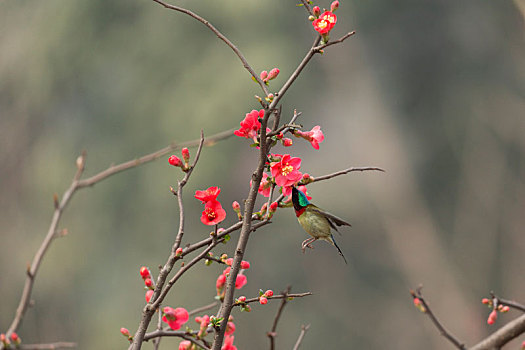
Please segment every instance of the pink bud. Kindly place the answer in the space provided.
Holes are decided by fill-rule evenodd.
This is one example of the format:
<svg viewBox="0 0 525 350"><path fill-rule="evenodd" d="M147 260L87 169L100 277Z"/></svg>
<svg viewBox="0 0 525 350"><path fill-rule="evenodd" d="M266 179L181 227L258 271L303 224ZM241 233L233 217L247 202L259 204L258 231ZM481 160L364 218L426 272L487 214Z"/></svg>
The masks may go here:
<svg viewBox="0 0 525 350"><path fill-rule="evenodd" d="M238 299L239 302L244 303L246 301L246 297L244 296L240 296Z"/></svg>
<svg viewBox="0 0 525 350"><path fill-rule="evenodd" d="M16 332L12 332L10 337L12 342L17 346L20 345L21 341L20 337L18 336Z"/></svg>
<svg viewBox="0 0 525 350"><path fill-rule="evenodd" d="M289 147L293 145L293 141L289 138L284 138L283 140L283 144L285 147Z"/></svg>
<svg viewBox="0 0 525 350"><path fill-rule="evenodd" d="M151 299L152 295L153 297L154 291L152 289L148 289L150 290L146 291L145 298L147 300L145 301L149 303Z"/></svg>
<svg viewBox="0 0 525 350"><path fill-rule="evenodd" d="M483 304L487 305L491 303L491 301L487 298L483 298L482 301Z"/></svg>
<svg viewBox="0 0 525 350"><path fill-rule="evenodd" d="M500 312L504 313L509 311L510 309L510 307L506 305L504 307L503 305L500 309Z"/></svg>
<svg viewBox="0 0 525 350"><path fill-rule="evenodd" d="M276 78L280 72L281 71L277 68L273 68L269 73L267 79L268 80L272 80Z"/></svg>
<svg viewBox="0 0 525 350"><path fill-rule="evenodd" d="M268 290L263 294L266 295L268 297L272 297L274 294L272 290Z"/></svg>
<svg viewBox="0 0 525 350"><path fill-rule="evenodd" d="M147 267L143 266L142 266L139 271L140 274L143 279L149 278L151 276L150 273L149 269Z"/></svg>
<svg viewBox="0 0 525 350"><path fill-rule="evenodd" d="M153 283L151 279L150 278L146 278L144 281L145 285L149 288L152 288L153 287Z"/></svg>
<svg viewBox="0 0 525 350"><path fill-rule="evenodd" d="M272 202L270 206L270 212L274 213L277 209L278 207L278 203L276 202Z"/></svg>
<svg viewBox="0 0 525 350"><path fill-rule="evenodd" d="M496 310L493 310L489 315L488 320L487 318L487 323L490 325L494 324L497 318L497 314Z"/></svg>
<svg viewBox="0 0 525 350"><path fill-rule="evenodd" d="M235 212L240 211L240 206L239 202L235 201L232 203L232 207Z"/></svg>
<svg viewBox="0 0 525 350"><path fill-rule="evenodd" d="M250 267L250 263L247 261L243 261L245 260L241 261L241 269L249 269Z"/></svg>
<svg viewBox="0 0 525 350"><path fill-rule="evenodd" d="M180 247L176 249L176 256L178 256L182 255L183 250L184 249Z"/></svg>
<svg viewBox="0 0 525 350"><path fill-rule="evenodd" d="M276 134L276 138L279 140L281 140L284 136L282 132L280 132L277 136Z"/></svg>
<svg viewBox="0 0 525 350"><path fill-rule="evenodd" d="M192 345L191 341L187 340L183 340L185 341L181 341L181 343L179 343L179 347L178 350L187 350L191 349Z"/></svg>
<svg viewBox="0 0 525 350"><path fill-rule="evenodd" d="M247 283L247 279L245 275L241 275L239 274L236 279L235 286L236 289L241 289Z"/></svg>
<svg viewBox="0 0 525 350"><path fill-rule="evenodd" d="M227 260L226 258L226 262L225 260L226 265L231 266L233 262L233 258L228 258Z"/></svg>
<svg viewBox="0 0 525 350"><path fill-rule="evenodd" d="M125 328L121 328L120 330L121 334L127 337L131 336L130 335L129 330Z"/></svg>
<svg viewBox="0 0 525 350"><path fill-rule="evenodd" d="M266 297L262 296L259 298L259 302L262 306L263 305L267 304L268 301Z"/></svg>
<svg viewBox="0 0 525 350"><path fill-rule="evenodd" d="M216 282L216 286L217 290L218 290L222 289L226 281L226 276L224 274L220 274L222 275L219 275Z"/></svg>
<svg viewBox="0 0 525 350"><path fill-rule="evenodd" d="M226 330L225 335L230 335L234 333L236 328L234 323L233 322L229 322L228 321Z"/></svg>
<svg viewBox="0 0 525 350"><path fill-rule="evenodd" d="M337 1L333 1L331 4L331 12L335 12L338 9L339 5L339 1L335 0Z"/></svg>
<svg viewBox="0 0 525 350"><path fill-rule="evenodd" d="M168 162L173 166L179 167L182 166L182 162L179 157L173 155L169 157Z"/></svg>
<svg viewBox="0 0 525 350"><path fill-rule="evenodd" d="M182 156L183 158L186 163L188 162L190 158L190 154L188 148L184 148L181 150Z"/></svg>
<svg viewBox="0 0 525 350"><path fill-rule="evenodd" d="M314 15L314 16L318 17L319 16L321 12L319 11L321 11L319 6L315 6L315 8L314 6L312 10Z"/></svg>
<svg viewBox="0 0 525 350"><path fill-rule="evenodd" d="M260 74L260 79L264 81L266 81L266 80L268 76L268 72L266 71L262 71Z"/></svg>

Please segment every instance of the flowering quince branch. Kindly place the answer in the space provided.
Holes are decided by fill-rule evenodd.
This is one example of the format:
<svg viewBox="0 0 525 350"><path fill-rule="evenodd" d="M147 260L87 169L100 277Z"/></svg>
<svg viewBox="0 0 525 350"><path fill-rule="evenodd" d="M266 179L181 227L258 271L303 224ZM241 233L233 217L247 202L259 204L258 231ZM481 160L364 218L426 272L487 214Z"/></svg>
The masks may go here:
<svg viewBox="0 0 525 350"><path fill-rule="evenodd" d="M318 53L325 48L332 45L337 44L342 42L348 38L356 34L355 30L346 34L340 38L336 40L320 45L312 49Z"/></svg>
<svg viewBox="0 0 525 350"><path fill-rule="evenodd" d="M421 290L423 286L419 286L416 291L410 290L415 307L419 309L423 313L427 314L441 334L444 336L459 349L480 350L499 349L506 344L521 334L525 332L525 313L517 318L509 322L498 330L493 333L474 346L468 348L448 332L437 319L431 310L428 304L423 297ZM494 324L497 318L497 312L508 312L510 307L514 308L521 311L525 311L525 307L519 303L499 298L491 292L492 299L483 298L482 303L486 305L492 310L486 322L490 325Z"/></svg>
<svg viewBox="0 0 525 350"><path fill-rule="evenodd" d="M180 246L184 232L184 208L182 200L182 189L189 179L199 159L204 142L204 135L201 130L201 137L198 149L193 163L185 173L184 178L178 182L177 193L179 209L179 229L173 245L171 253L167 261L160 271L159 274L153 296L145 307L143 311L142 319L134 337L130 348L135 349L140 349L143 339L145 333L153 315L160 304L171 287L180 276L198 261L206 255L215 245L212 241L206 250L195 258L187 265L180 269L178 273L168 282L168 286L164 289L163 288L169 273L171 272L176 261L182 257L177 251Z"/></svg>
<svg viewBox="0 0 525 350"><path fill-rule="evenodd" d="M462 350L466 350L465 345L458 340L443 327L443 326L437 319L431 310L429 306L423 297L422 292L422 286L419 286L415 291L411 290L410 292L413 298L414 305L422 312L426 314L431 320L436 327L440 332L440 334L446 338L457 348Z"/></svg>
<svg viewBox="0 0 525 350"><path fill-rule="evenodd" d="M210 23L210 22L193 12L184 8L169 4L160 0L152 0L166 8L180 12L190 16L203 24L211 30L218 38L224 42L231 48L241 61L245 69L251 74L252 78L256 80L267 97L269 94L268 89L262 80L249 64L244 56L238 48L224 35Z"/></svg>
<svg viewBox="0 0 525 350"><path fill-rule="evenodd" d="M289 294L285 293L278 295L274 295L270 297L267 297L268 300L273 299L285 299L289 301L290 300L294 298L304 297L312 295L312 293L310 292L306 292L302 293L293 293ZM234 302L233 306L240 306L260 301L260 297L257 297L253 298L247 299L244 301L240 301L238 300Z"/></svg>
<svg viewBox="0 0 525 350"><path fill-rule="evenodd" d="M271 329L267 334L270 340L270 350L275 350L275 338L277 334L276 331L278 322L286 304L287 304L288 300L288 297L291 290L291 286L288 286L285 291L282 292L282 294L287 297L282 298L278 311L274 319L274 321Z"/></svg>

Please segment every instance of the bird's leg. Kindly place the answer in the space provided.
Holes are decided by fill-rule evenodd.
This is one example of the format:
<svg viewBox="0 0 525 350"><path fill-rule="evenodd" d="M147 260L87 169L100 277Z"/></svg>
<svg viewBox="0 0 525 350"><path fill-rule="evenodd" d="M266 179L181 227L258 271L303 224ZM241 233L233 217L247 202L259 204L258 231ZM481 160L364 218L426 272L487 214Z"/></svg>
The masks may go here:
<svg viewBox="0 0 525 350"><path fill-rule="evenodd" d="M310 244L317 240L317 238L313 237L307 239L302 242L302 252L305 253L306 246L307 247L313 249L314 249L312 245Z"/></svg>

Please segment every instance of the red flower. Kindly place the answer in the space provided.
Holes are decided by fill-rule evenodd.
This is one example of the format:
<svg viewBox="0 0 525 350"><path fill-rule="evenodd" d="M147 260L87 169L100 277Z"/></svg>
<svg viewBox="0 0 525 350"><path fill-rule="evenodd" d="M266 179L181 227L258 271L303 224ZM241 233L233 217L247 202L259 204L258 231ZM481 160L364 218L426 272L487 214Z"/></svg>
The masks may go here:
<svg viewBox="0 0 525 350"><path fill-rule="evenodd" d="M263 176L259 187L258 192L265 197L269 197L272 185L271 181L268 180L268 175L265 173L263 173Z"/></svg>
<svg viewBox="0 0 525 350"><path fill-rule="evenodd" d="M225 333L226 336L230 335L234 333L236 328L234 323L233 322L229 322L228 321L227 326Z"/></svg>
<svg viewBox="0 0 525 350"><path fill-rule="evenodd" d="M332 29L337 21L337 19L336 15L329 11L327 11L322 14L321 14L319 18L315 19L312 23L314 27L315 30L319 32L319 34L324 35L329 33Z"/></svg>
<svg viewBox="0 0 525 350"><path fill-rule="evenodd" d="M186 309L182 308L178 308L174 309L170 307L164 307L162 311L163 311L163 315L162 320L167 323L171 329L175 330L180 329L181 326L188 321L189 315Z"/></svg>
<svg viewBox="0 0 525 350"><path fill-rule="evenodd" d="M235 286L236 289L241 289L243 286L247 284L247 279L245 275L244 275L238 274L240 275L237 275Z"/></svg>
<svg viewBox="0 0 525 350"><path fill-rule="evenodd" d="M195 198L202 201L204 203L211 201L215 201L221 190L217 187L215 186L213 187L209 187L207 190L203 191L197 190L195 193Z"/></svg>
<svg viewBox="0 0 525 350"><path fill-rule="evenodd" d="M221 350L237 350L237 347L233 345L234 337L233 335L230 335L225 337L224 345L222 346Z"/></svg>
<svg viewBox="0 0 525 350"><path fill-rule="evenodd" d="M270 164L271 168L271 172L275 179L275 183L279 186L290 186L302 179L302 173L297 170L301 168L301 159L297 157L292 158L289 154L285 154L278 162L273 162Z"/></svg>
<svg viewBox="0 0 525 350"><path fill-rule="evenodd" d="M215 225L223 221L226 217L226 213L219 202L215 200L207 202L204 210L201 217L201 222L206 225Z"/></svg>
<svg viewBox="0 0 525 350"><path fill-rule="evenodd" d="M264 108L259 111L253 110L249 113L247 113L243 121L240 122L241 127L237 130L233 132L235 135L240 137L251 138L256 142L257 134L261 127L261 123L258 120L258 118L262 118L264 115Z"/></svg>

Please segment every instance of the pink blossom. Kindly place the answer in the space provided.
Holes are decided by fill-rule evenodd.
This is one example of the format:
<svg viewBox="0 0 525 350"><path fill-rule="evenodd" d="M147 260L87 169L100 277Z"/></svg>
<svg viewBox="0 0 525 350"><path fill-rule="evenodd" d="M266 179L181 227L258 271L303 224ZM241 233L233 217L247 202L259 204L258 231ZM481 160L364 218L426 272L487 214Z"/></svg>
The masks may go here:
<svg viewBox="0 0 525 350"><path fill-rule="evenodd" d="M259 299L259 303L262 305L268 304L267 303L268 301L266 297L265 296L261 296Z"/></svg>
<svg viewBox="0 0 525 350"><path fill-rule="evenodd" d="M494 310L489 314L488 320L487 318L487 323L490 325L494 324L497 318L497 312L498 311Z"/></svg>
<svg viewBox="0 0 525 350"><path fill-rule="evenodd" d="M194 197L197 199L202 201L202 203L207 203L205 202L216 200L221 191L219 187L213 186L205 190L197 190Z"/></svg>
<svg viewBox="0 0 525 350"><path fill-rule="evenodd" d="M247 279L245 275L238 274L236 279L235 286L236 289L240 289L245 285L247 284Z"/></svg>
<svg viewBox="0 0 525 350"><path fill-rule="evenodd" d="M226 275L224 274L222 274L218 276L216 283L216 288L217 290L221 290L223 288L226 281Z"/></svg>
<svg viewBox="0 0 525 350"><path fill-rule="evenodd" d="M147 290L145 296L146 302L148 302L149 303L154 293L154 290L150 289L148 289L148 292Z"/></svg>
<svg viewBox="0 0 525 350"><path fill-rule="evenodd" d="M163 307L163 315L162 320L167 323L172 330L180 329L181 326L188 321L189 315L186 309L182 308L178 308L174 309L170 307Z"/></svg>
<svg viewBox="0 0 525 350"><path fill-rule="evenodd" d="M284 154L279 162L273 162L270 164L272 176L275 178L275 181L278 186L290 186L294 184L298 181L302 179L302 173L298 170L301 166L301 159L297 157L292 157L288 154Z"/></svg>
<svg viewBox="0 0 525 350"><path fill-rule="evenodd" d="M223 221L226 217L226 213L219 202L215 200L207 202L204 210L201 217L201 222L206 225L215 225Z"/></svg>
<svg viewBox="0 0 525 350"><path fill-rule="evenodd" d="M224 344L221 349L222 350L237 350L237 347L233 345L234 340L234 336L232 335L230 335L225 337Z"/></svg>
<svg viewBox="0 0 525 350"><path fill-rule="evenodd" d="M257 134L261 127L261 123L259 122L258 118L262 118L264 115L264 109L259 110L261 111L254 110L246 114L244 119L240 123L240 128L234 132L235 135L241 137L254 139L252 140L257 141Z"/></svg>
<svg viewBox="0 0 525 350"><path fill-rule="evenodd" d="M225 333L226 336L230 335L234 333L236 328L234 323L233 322L229 322L228 321L227 326Z"/></svg>
<svg viewBox="0 0 525 350"><path fill-rule="evenodd" d="M249 269L250 267L250 263L247 261L243 261L245 260L241 261L241 269Z"/></svg>
<svg viewBox="0 0 525 350"><path fill-rule="evenodd" d="M263 294L266 295L268 297L272 297L274 294L272 290L268 290Z"/></svg>

